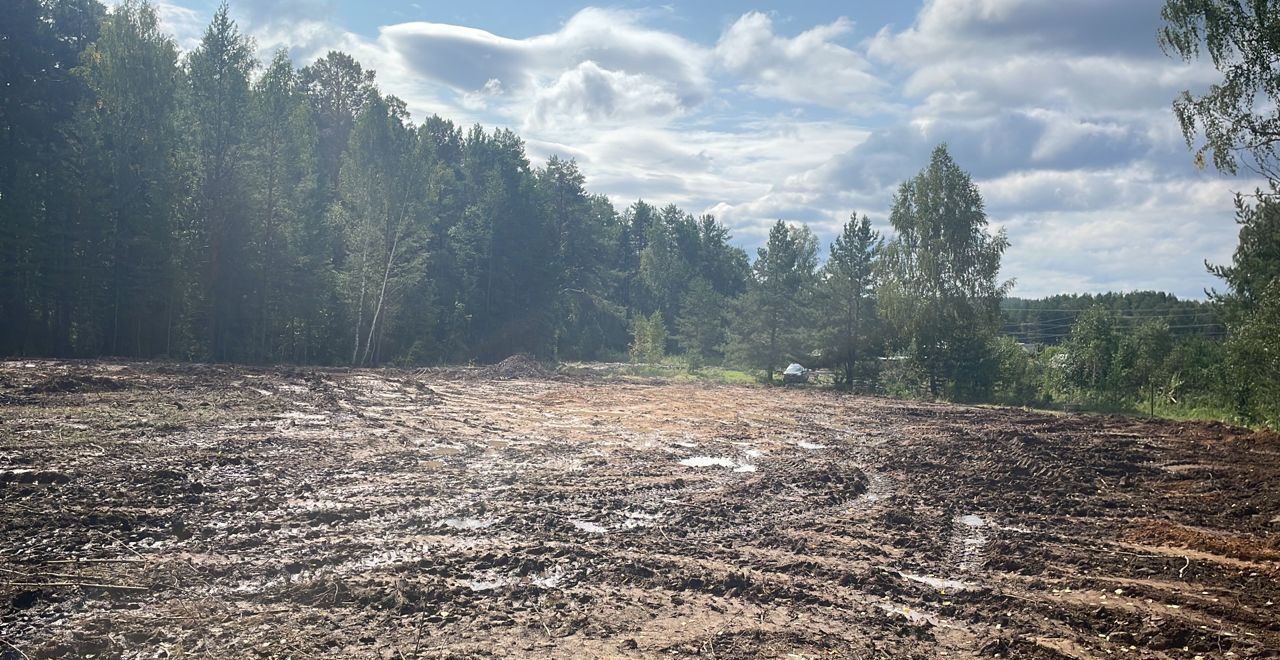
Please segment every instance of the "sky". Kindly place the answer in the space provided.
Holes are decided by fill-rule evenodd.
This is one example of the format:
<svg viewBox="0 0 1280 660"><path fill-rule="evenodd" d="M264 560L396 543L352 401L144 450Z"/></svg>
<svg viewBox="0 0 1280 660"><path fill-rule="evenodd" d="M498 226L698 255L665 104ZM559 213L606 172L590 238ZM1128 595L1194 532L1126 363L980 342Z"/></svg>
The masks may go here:
<svg viewBox="0 0 1280 660"><path fill-rule="evenodd" d="M944 141L958 164L972 175L985 201L992 231L1003 228L1010 238L1000 277L1015 280L1012 296L1038 297L1060 293L1157 290L1197 299L1217 283L1203 264L1228 262L1237 240L1233 196L1262 186L1262 181L1197 170L1169 106L1182 89L1201 90L1220 78L1211 65L1166 56L1156 43L1162 0L1040 0L808 1L755 5L719 0L668 3L456 2L370 0L231 0L231 14L255 42L262 60L284 47L300 67L333 49L346 51L377 73L380 90L404 99L417 121L435 113L459 123L511 128L521 135L535 167L553 155L577 160L591 192L606 194L620 210L637 199L717 216L752 255L776 220L807 223L826 243L855 211L891 237L888 217L896 188L927 165L931 149ZM183 49L194 46L216 6L212 0L162 0L158 4L164 25Z"/></svg>

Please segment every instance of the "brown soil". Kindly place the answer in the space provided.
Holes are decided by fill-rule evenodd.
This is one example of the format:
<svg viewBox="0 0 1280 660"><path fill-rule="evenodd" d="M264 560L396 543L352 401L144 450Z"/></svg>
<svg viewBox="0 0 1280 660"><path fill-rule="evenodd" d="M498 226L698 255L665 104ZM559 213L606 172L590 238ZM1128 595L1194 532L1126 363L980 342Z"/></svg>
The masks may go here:
<svg viewBox="0 0 1280 660"><path fill-rule="evenodd" d="M558 657L855 658L888 657L1280 657L1280 441L1220 425L1180 424L916 403L813 391L550 379L505 372L467 379L384 370L268 370L193 364L0 362L0 657L322 657L387 658Z"/></svg>

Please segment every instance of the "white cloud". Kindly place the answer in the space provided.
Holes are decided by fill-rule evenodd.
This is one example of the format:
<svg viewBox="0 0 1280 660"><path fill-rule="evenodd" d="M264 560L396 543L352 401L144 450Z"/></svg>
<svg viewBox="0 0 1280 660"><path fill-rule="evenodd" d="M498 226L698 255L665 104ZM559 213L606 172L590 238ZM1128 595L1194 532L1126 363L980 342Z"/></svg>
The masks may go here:
<svg viewBox="0 0 1280 660"><path fill-rule="evenodd" d="M633 13L589 8L576 13L559 31L524 39L511 39L473 28L420 22L383 27L377 42L400 59L408 71L420 77L434 80L473 100L493 79L500 82L504 93L501 111L528 127L580 122L584 120L617 122L678 117L708 99L712 89L704 67L705 49L678 37L641 26Z"/></svg>
<svg viewBox="0 0 1280 660"><path fill-rule="evenodd" d="M808 103L851 111L867 112L885 105L881 95L887 86L870 72L870 65L862 55L834 41L852 31L853 23L843 16L830 24L813 27L793 38L780 37L775 33L771 17L759 12L750 12L740 18L721 35L714 53L722 67L744 79L741 88L760 96L796 103Z"/></svg>
<svg viewBox="0 0 1280 660"><path fill-rule="evenodd" d="M189 8L164 0L159 0L153 4L162 30L172 36L180 49L184 51L190 51L198 45L209 22L209 18Z"/></svg>
<svg viewBox="0 0 1280 660"><path fill-rule="evenodd" d="M651 117L667 118L681 114L685 109L677 89L663 80L650 75L606 70L589 60L561 74L554 83L537 89L534 93L533 109L526 118L524 126L533 129L571 122L575 123L607 121L642 121Z"/></svg>

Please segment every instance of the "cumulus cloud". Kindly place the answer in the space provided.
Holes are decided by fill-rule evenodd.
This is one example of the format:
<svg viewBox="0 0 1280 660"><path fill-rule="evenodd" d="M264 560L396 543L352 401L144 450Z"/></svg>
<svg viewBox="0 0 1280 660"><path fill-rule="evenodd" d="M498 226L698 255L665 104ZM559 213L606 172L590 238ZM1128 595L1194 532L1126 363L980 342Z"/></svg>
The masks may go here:
<svg viewBox="0 0 1280 660"><path fill-rule="evenodd" d="M576 13L559 31L524 39L512 39L474 28L425 22L404 23L383 28L378 41L400 58L412 73L439 82L472 99L494 84L502 86L509 114L525 113L521 118L527 127L583 121L634 121L650 117L666 118L680 115L706 100L712 91L703 62L706 50L679 37L640 26L636 15L625 12L588 8Z"/></svg>
<svg viewBox="0 0 1280 660"><path fill-rule="evenodd" d="M998 55L1003 49L1036 50L1062 55L1117 56L1151 57L1163 0L1073 0L1067 3L1056 0L926 0L911 28L896 33L886 26L869 45L869 52L880 59L907 60L917 63L973 54Z"/></svg>
<svg viewBox="0 0 1280 660"><path fill-rule="evenodd" d="M686 109L677 91L664 81L651 75L628 73L603 69L593 61L588 60L563 73L550 85L537 88L532 111L526 119L525 127L542 127L565 122L576 122L619 120L639 121L651 117L670 117L679 114Z"/></svg>
<svg viewBox="0 0 1280 660"><path fill-rule="evenodd" d="M816 26L792 38L778 36L768 15L758 12L751 12L742 16L722 34L715 48L716 59L724 68L743 79L741 88L756 95L792 102L801 102L852 111L865 111L885 105L880 95L887 86L870 71L870 65L862 55L835 42L837 38L847 35L853 28L853 22L843 17L830 24Z"/></svg>

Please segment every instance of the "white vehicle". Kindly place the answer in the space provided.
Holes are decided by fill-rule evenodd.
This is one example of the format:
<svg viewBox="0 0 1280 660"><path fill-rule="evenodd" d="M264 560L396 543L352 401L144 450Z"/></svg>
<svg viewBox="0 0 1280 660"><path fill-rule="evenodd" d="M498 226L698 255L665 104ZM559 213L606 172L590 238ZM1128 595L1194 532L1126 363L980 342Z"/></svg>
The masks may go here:
<svg viewBox="0 0 1280 660"><path fill-rule="evenodd" d="M798 363L792 363L783 371L783 384L807 382L810 371Z"/></svg>

